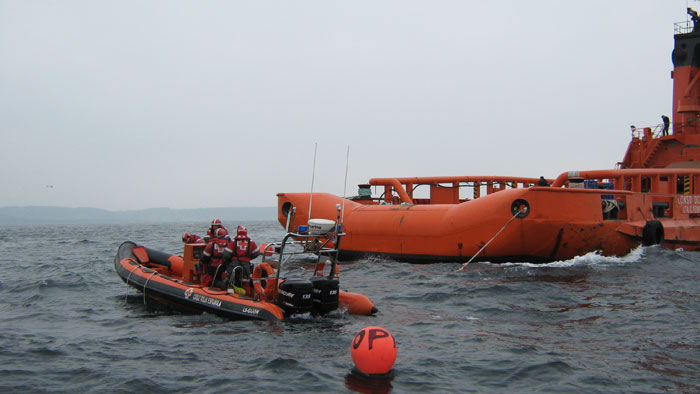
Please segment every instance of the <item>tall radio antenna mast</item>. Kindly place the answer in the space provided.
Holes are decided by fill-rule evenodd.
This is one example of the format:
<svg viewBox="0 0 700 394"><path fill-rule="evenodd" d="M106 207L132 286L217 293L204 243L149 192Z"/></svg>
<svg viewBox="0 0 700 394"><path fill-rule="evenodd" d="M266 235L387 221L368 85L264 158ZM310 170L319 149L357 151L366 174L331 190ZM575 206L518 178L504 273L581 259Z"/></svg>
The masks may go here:
<svg viewBox="0 0 700 394"><path fill-rule="evenodd" d="M316 159L317 147L317 143L315 143L314 154L313 167L312 171L311 190L310 197L308 214L307 223L311 218L311 210L312 206L313 190L314 185L315 169Z"/></svg>
<svg viewBox="0 0 700 394"><path fill-rule="evenodd" d="M344 179L343 201L342 201L341 222L341 226L342 226L344 218L344 209L346 198L347 177L348 173L349 153L350 148L348 144L346 158L345 181Z"/></svg>

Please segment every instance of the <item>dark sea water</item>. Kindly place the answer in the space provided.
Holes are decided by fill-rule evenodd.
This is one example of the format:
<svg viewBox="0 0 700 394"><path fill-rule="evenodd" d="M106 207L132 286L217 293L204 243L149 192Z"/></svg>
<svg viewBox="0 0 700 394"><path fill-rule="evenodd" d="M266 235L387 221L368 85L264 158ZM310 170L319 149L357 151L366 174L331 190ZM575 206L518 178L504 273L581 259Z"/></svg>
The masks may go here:
<svg viewBox="0 0 700 394"><path fill-rule="evenodd" d="M381 311L375 316L333 315L325 317L303 317L277 323L227 320L213 315L187 315L148 308L139 292L126 286L114 271L113 258L121 241L131 240L159 250L181 254L180 236L184 231L203 233L208 223L0 227L0 392L95 392L202 393L337 392L496 392L700 392L700 253L641 247L623 258L605 258L593 254L547 265L477 263L458 273L458 264L411 265L376 259L342 263L341 288L367 294ZM380 325L392 333L399 345L393 378L372 382L364 381L351 375L350 343L362 327ZM277 222L247 222L251 236L258 242L279 240L283 234ZM292 263L290 273L300 274L312 268L306 262Z"/></svg>

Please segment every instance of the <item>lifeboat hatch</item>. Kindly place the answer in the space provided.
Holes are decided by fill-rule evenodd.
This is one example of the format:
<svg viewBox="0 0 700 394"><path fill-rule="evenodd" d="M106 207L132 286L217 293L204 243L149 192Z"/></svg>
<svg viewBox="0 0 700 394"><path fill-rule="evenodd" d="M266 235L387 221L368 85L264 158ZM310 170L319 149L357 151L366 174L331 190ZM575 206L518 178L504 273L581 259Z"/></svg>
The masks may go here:
<svg viewBox="0 0 700 394"><path fill-rule="evenodd" d="M511 214L518 217L518 218L522 219L528 216L530 211L530 207L528 201L521 199L516 199L511 206Z"/></svg>
<svg viewBox="0 0 700 394"><path fill-rule="evenodd" d="M292 208L293 207L291 202L288 201L284 203L281 208L281 213L282 211L283 216L288 217L290 212Z"/></svg>

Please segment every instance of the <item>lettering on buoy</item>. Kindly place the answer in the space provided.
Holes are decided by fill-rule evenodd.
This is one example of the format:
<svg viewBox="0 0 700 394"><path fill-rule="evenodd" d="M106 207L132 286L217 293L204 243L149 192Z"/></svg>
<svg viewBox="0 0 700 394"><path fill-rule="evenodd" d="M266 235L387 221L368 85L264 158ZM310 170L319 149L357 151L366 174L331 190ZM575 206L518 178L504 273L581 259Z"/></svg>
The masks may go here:
<svg viewBox="0 0 700 394"><path fill-rule="evenodd" d="M358 371L368 375L380 375L389 373L395 361L397 352L396 342L392 335L385 329L381 327L371 326L362 329L353 339L351 349L351 353L354 364Z"/></svg>

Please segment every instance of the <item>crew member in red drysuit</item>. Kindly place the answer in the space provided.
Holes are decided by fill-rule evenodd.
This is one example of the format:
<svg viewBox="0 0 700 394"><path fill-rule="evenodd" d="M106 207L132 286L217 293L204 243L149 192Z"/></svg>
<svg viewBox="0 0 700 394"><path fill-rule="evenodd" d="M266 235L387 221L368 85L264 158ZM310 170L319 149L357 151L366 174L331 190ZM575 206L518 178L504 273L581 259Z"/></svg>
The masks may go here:
<svg viewBox="0 0 700 394"><path fill-rule="evenodd" d="M214 234L214 237L210 238L202 254L200 261L203 266L204 273L200 283L204 286L212 286L216 280L222 279L226 266L223 260L223 255L229 241L225 238L227 234L226 230L222 228L217 228Z"/></svg>
<svg viewBox="0 0 700 394"><path fill-rule="evenodd" d="M242 226L237 226L237 234L233 240L228 243L223 255L223 260L227 267L227 272L230 276L236 267L240 267L240 274L236 274L234 281L234 285L245 289L248 296L252 294L250 287L250 276L252 271L250 261L260 255L259 249L256 243L248 237L246 228Z"/></svg>
<svg viewBox="0 0 700 394"><path fill-rule="evenodd" d="M201 243L205 242L203 240L199 235L187 233L184 233L182 237L182 242L187 244L188 243Z"/></svg>
<svg viewBox="0 0 700 394"><path fill-rule="evenodd" d="M221 228L225 230L226 233L225 238L230 241L231 239L228 231L222 224L221 220L219 219L214 219L211 223L210 227L207 231L207 236L205 237L205 241L208 241L208 239L213 238L215 233L217 229Z"/></svg>

